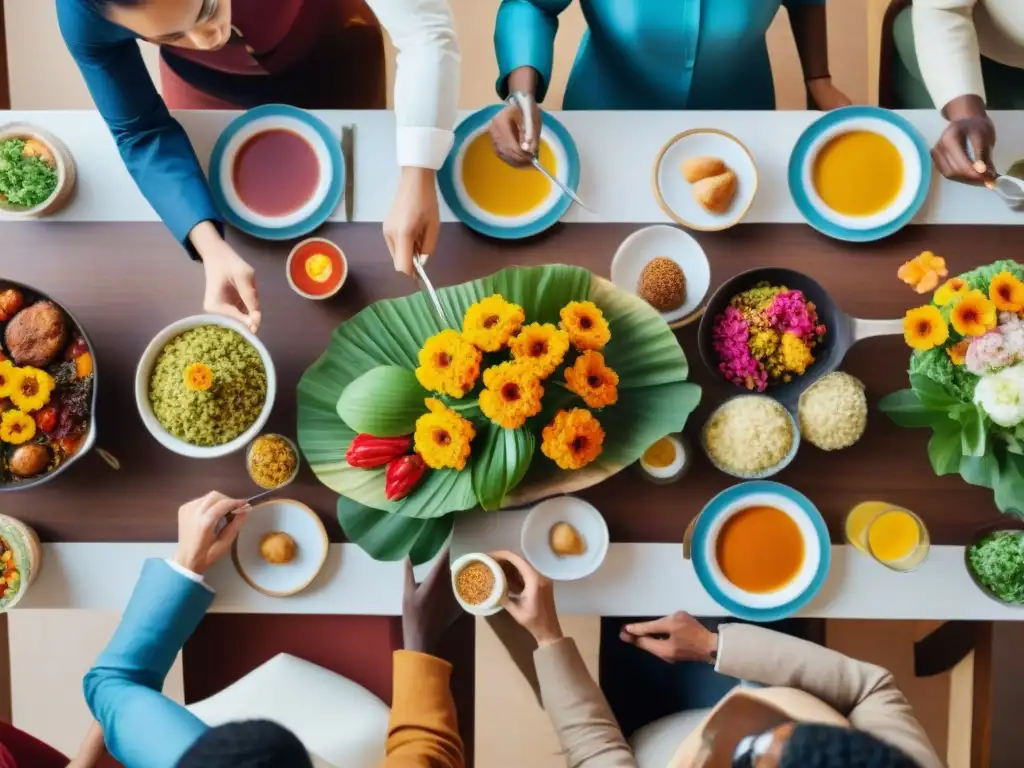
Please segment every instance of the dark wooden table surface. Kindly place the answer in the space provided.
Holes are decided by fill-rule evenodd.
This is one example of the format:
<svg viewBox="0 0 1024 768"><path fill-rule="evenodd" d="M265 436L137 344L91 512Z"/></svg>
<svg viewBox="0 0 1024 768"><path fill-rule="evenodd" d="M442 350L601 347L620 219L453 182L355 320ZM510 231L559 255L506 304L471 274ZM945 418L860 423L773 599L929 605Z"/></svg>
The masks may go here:
<svg viewBox="0 0 1024 768"><path fill-rule="evenodd" d="M201 311L203 275L158 224L43 224L4 224L0 249L0 275L33 285L64 303L82 321L96 346L100 386L99 445L119 458L123 469L113 472L96 455L85 457L60 478L34 491L0 495L0 511L28 522L48 541L172 541L176 535L176 510L180 503L214 489L244 497L254 492L240 456L208 461L188 460L163 449L149 435L138 416L133 393L135 366L146 344L166 324ZM792 465L776 478L808 494L825 516L835 541L841 541L843 516L857 501L880 499L908 506L926 519L935 544L966 544L974 529L999 517L989 491L969 486L957 476L936 478L926 457L927 431L898 429L874 408L880 396L906 385L908 352L901 338L869 338L851 351L843 368L865 381L872 409L866 436L851 450L828 455L806 444ZM1017 254L1020 231L1006 227L916 226L880 243L858 246L831 241L800 225L743 225L726 232L696 234L711 260L713 286L735 273L755 266L776 265L801 270L820 281L847 313L866 318L901 317L919 298L895 277L899 263L927 248L945 256L953 273ZM329 302L310 302L296 296L287 285L283 268L289 245L261 243L236 236L233 241L257 269L264 320L260 334L274 358L279 380L278 399L268 428L294 435L296 418L295 385L307 366L325 349L332 328L371 302L416 290L409 279L394 272L377 224L329 226L324 233L341 244L350 259L351 275L341 294ZM640 225L563 225L534 241L514 244L490 242L457 225L445 225L437 253L429 265L435 285L448 285L486 275L505 266L560 262L583 265L606 277L617 245ZM688 522L712 496L733 483L700 456L687 480L673 486L653 486L628 471L585 493L606 516L615 542L679 542ZM696 354L696 324L677 332L690 360L692 378L705 387L703 403L686 428L693 439L709 410L724 395ZM334 514L335 496L306 469L288 493L320 512L334 541L343 539Z"/></svg>

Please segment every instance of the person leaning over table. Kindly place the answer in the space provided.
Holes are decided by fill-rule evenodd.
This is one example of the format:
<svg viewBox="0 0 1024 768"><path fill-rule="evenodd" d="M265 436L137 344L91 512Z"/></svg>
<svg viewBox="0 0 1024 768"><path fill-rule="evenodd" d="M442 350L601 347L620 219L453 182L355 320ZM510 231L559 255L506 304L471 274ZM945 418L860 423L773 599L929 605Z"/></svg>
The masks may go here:
<svg viewBox="0 0 1024 768"><path fill-rule="evenodd" d="M686 613L678 613L655 622L625 626L619 639L653 653L667 663L699 661L711 664L721 673L768 687L735 689L711 710L681 712L643 728L627 743L598 685L592 679L572 638L564 637L555 608L553 584L513 552L492 553L519 571L525 585L519 597L510 599L504 608L538 642L534 657L543 705L556 731L570 768L690 768L700 766L761 768L942 768L942 763L889 672L803 640L752 625L724 624L714 634Z"/></svg>
<svg viewBox="0 0 1024 768"><path fill-rule="evenodd" d="M781 5L787 7L808 91L814 106L826 110L851 104L849 98L834 86L829 75L825 0L686 0L580 0L587 26L567 83L562 109L568 110L774 110L775 95L765 35ZM503 100L514 94L517 101L527 105L526 121L518 104L507 105L491 122L491 135L499 155L514 165L528 164L536 149L542 118L538 104L544 101L552 75L554 42L560 13L568 7L571 0L502 0L497 16L494 38L499 70L497 92Z"/></svg>
<svg viewBox="0 0 1024 768"><path fill-rule="evenodd" d="M313 766L309 755L296 735L273 722L257 720L229 723L211 729L184 707L161 694L164 680L177 655L205 615L215 596L202 575L227 553L245 522L249 510L242 501L211 493L180 508L178 549L172 560L147 560L115 635L84 679L85 700L106 737L108 751L127 768L301 768ZM407 562L403 618L404 650L395 652L393 700L384 766L391 768L462 768L465 764L463 746L457 728L454 702L449 686L451 665L429 654L440 637L460 613L449 586L447 557L442 556L423 584L418 587ZM234 511L235 518L218 531L220 521Z"/></svg>
<svg viewBox="0 0 1024 768"><path fill-rule="evenodd" d="M986 109L1018 110L1024 108L1024 3L1019 0L914 0L913 5L897 14L893 27L895 58L892 83L897 106L905 108L939 108L950 122L931 153L937 168L948 179L975 184L984 182L992 173L991 152L996 140L995 130Z"/></svg>
<svg viewBox="0 0 1024 768"><path fill-rule="evenodd" d="M193 257L202 261L206 275L204 309L233 317L256 331L261 319L253 270L223 238L223 225L189 139L167 109L248 108L268 103L284 103L306 108L383 108L383 45L380 33L362 0L57 0L58 19L64 40L118 146L128 170L158 215ZM447 0L366 0L398 49L394 99L397 125L397 160L403 171L383 232L397 269L411 274L413 252L432 254L439 231L439 216L434 177L451 147L458 97L461 56ZM145 40L160 46L163 98L158 94L143 62L137 40Z"/></svg>

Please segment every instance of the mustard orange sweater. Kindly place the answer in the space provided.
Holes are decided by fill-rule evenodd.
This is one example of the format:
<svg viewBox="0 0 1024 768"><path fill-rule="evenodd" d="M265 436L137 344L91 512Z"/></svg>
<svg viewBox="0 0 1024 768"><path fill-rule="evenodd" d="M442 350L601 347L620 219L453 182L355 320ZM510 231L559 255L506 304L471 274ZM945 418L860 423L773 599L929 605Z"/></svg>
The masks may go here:
<svg viewBox="0 0 1024 768"><path fill-rule="evenodd" d="M450 689L451 665L441 659L421 653L406 651L395 651L393 664L394 670L393 698L384 768L464 768L465 760L462 741L459 734L454 700Z"/></svg>

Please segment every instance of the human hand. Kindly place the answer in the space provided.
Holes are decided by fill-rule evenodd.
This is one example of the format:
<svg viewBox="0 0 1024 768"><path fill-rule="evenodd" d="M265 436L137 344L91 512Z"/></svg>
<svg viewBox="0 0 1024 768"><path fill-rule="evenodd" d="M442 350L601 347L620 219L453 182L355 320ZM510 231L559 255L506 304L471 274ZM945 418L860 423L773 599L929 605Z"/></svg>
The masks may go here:
<svg viewBox="0 0 1024 768"><path fill-rule="evenodd" d="M448 577L450 567L449 551L446 547L422 584L417 585L411 560L407 558L405 564L405 587L403 603L403 628L404 646L406 650L432 654L444 633L462 613L456 599Z"/></svg>
<svg viewBox="0 0 1024 768"><path fill-rule="evenodd" d="M510 551L497 551L490 555L500 563L506 563L517 571L523 582L522 592L517 596L510 595L504 606L507 612L523 627L532 634L539 646L546 646L564 637L556 611L553 582L539 573L524 559Z"/></svg>
<svg viewBox="0 0 1024 768"><path fill-rule="evenodd" d="M435 171L416 167L403 167L400 182L390 211L383 227L385 240L393 258L395 269L410 276L414 276L413 259L415 255L428 255L433 253L436 246L440 229L439 211L435 181Z"/></svg>
<svg viewBox="0 0 1024 768"><path fill-rule="evenodd" d="M191 232L190 238L203 262L206 280L204 306L206 312L222 315L238 321L254 333L258 331L261 320L261 315L253 268L222 238L211 222L202 222Z"/></svg>
<svg viewBox="0 0 1024 768"><path fill-rule="evenodd" d="M645 650L670 663L685 661L694 661L713 662L717 653L718 635L707 629L690 615L684 612L677 612L669 616L649 622L643 622L624 626L620 633L620 640Z"/></svg>
<svg viewBox="0 0 1024 768"><path fill-rule="evenodd" d="M232 499L218 492L212 492L201 498L190 502L180 507L178 516L179 524L178 549L173 560L186 569L200 575L227 553L244 523L250 508L245 501ZM218 533L219 522L230 513L234 516Z"/></svg>
<svg viewBox="0 0 1024 768"><path fill-rule="evenodd" d="M941 174L951 180L972 184L982 184L995 173L991 161L991 152L996 140L995 128L980 97L972 95L955 98L947 104L943 111L950 121L931 153L934 163ZM973 159L967 152L968 143L973 153Z"/></svg>
<svg viewBox="0 0 1024 768"><path fill-rule="evenodd" d="M542 112L536 101L530 99L530 115L525 115L518 104L507 104L491 121L489 129L495 152L507 163L515 167L522 167L530 165L536 153L542 124Z"/></svg>
<svg viewBox="0 0 1024 768"><path fill-rule="evenodd" d="M808 91L815 106L822 111L827 111L846 106L850 106L852 102L847 95L834 85L830 77L823 77L810 80L807 84Z"/></svg>

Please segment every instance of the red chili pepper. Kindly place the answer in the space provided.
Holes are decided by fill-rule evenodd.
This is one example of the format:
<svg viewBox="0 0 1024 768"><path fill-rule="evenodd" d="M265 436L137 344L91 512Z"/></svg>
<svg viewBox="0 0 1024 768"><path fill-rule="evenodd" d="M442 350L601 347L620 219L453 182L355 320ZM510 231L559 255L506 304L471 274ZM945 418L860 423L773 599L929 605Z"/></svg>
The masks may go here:
<svg viewBox="0 0 1024 768"><path fill-rule="evenodd" d="M57 425L57 412L55 408L51 407L47 407L39 411L35 415L35 421L37 426L42 432L47 433L53 432Z"/></svg>
<svg viewBox="0 0 1024 768"><path fill-rule="evenodd" d="M366 434L359 434L351 443L346 453L346 460L351 467L367 469L384 466L392 460L409 452L412 447L412 436L406 436L387 438L381 438Z"/></svg>
<svg viewBox="0 0 1024 768"><path fill-rule="evenodd" d="M397 501L409 495L424 477L427 469L425 462L417 453L396 458L388 463L386 473L385 494L387 499L391 501Z"/></svg>

